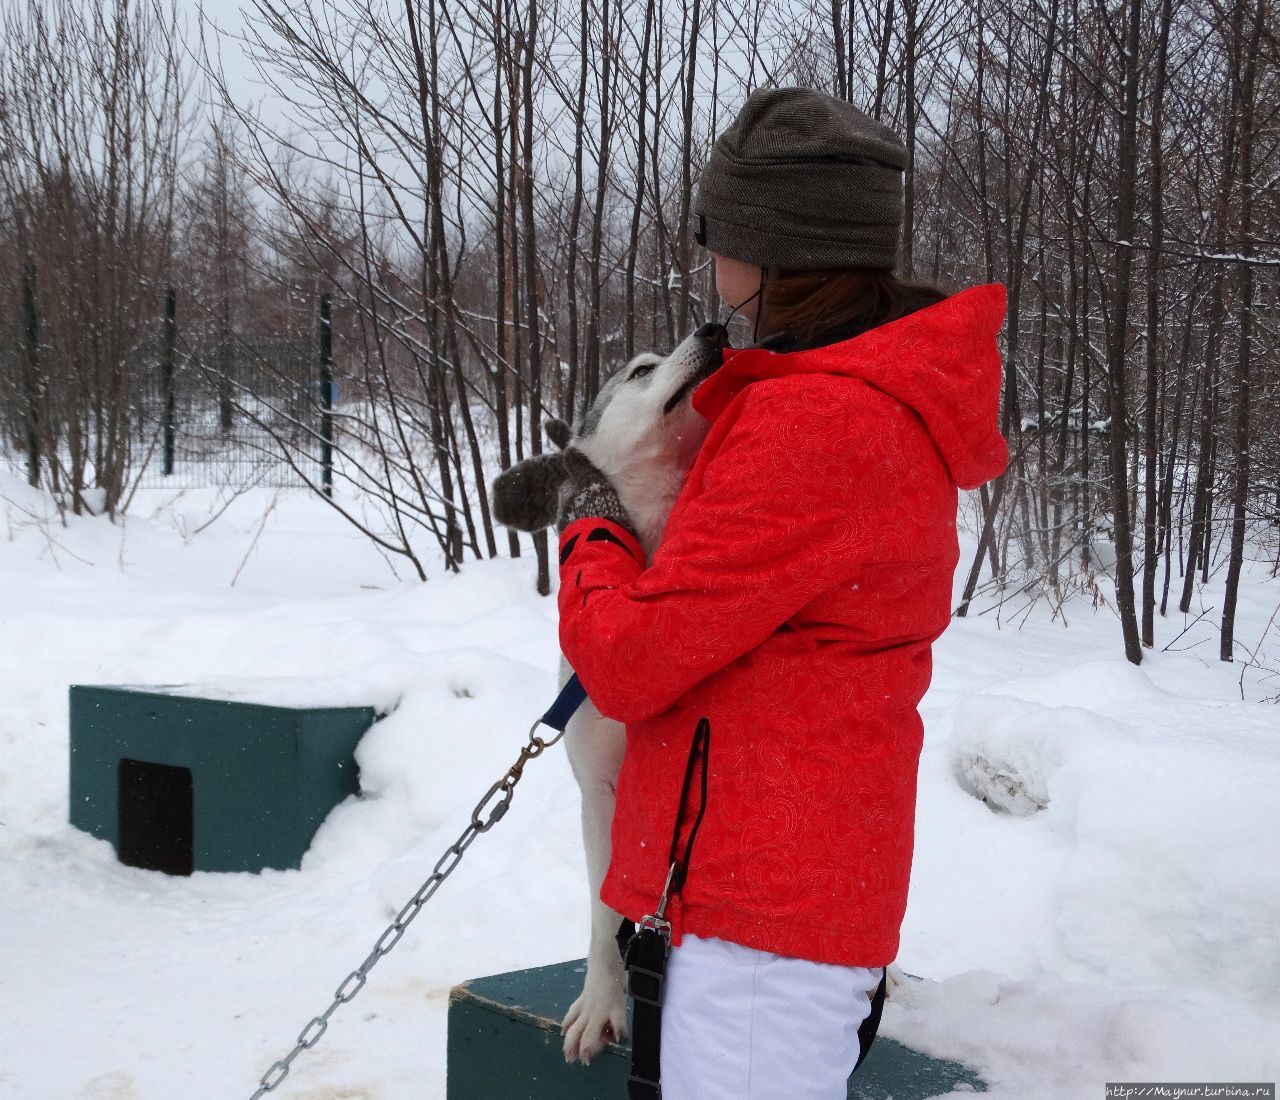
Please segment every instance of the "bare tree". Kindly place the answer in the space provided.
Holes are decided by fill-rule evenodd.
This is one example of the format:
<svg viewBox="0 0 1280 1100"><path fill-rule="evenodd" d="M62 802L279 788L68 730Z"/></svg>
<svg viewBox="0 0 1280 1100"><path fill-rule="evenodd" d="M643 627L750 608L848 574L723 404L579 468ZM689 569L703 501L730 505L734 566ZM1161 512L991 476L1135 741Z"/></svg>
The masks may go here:
<svg viewBox="0 0 1280 1100"><path fill-rule="evenodd" d="M142 368L150 318L159 324L170 249L186 86L180 60L180 26L174 5L164 0L79 5L72 0L28 1L7 6L0 20L0 143L9 153L0 159L0 204L24 304L28 474L52 488L77 513L86 509L114 514L122 496L131 458L131 397Z"/></svg>
<svg viewBox="0 0 1280 1100"><path fill-rule="evenodd" d="M1280 151L1276 9L1260 0L1192 4L1053 0L1038 9L990 0L632 0L445 3L441 0L254 0L243 39L257 76L281 107L273 122L240 101L208 57L211 112L183 112L182 29L162 0L112 0L93 15L70 0L24 1L6 12L0 100L0 406L10 450L28 474L79 507L115 506L128 470L146 460L129 442L130 402L151 366L166 288L176 285L187 325L221 348L273 333L314 333L318 297L333 301L334 369L346 400L326 411L340 489L325 500L420 578L429 574L428 546L447 570L500 551L485 489L496 470L540 449L544 416L578 417L610 372L642 347L664 348L715 309L711 269L690 242L693 186L712 139L756 86L792 82L829 90L900 130L909 150L902 271L951 289L997 279L1009 288L999 426L1011 443L1009 469L966 501L976 538L957 615L979 600L1112 598L1099 582L1109 572L1128 658L1156 643L1176 571L1184 613L1205 585L1223 583L1222 656L1231 656L1238 589L1253 547L1280 564L1280 428L1260 411L1277 400ZM224 424L264 406L233 361L214 358ZM299 460L318 442L315 392L286 414L276 442ZM537 589L549 592L549 547L537 539ZM180 173L178 151L186 142L204 151ZM1134 571L1142 570L1140 625Z"/></svg>

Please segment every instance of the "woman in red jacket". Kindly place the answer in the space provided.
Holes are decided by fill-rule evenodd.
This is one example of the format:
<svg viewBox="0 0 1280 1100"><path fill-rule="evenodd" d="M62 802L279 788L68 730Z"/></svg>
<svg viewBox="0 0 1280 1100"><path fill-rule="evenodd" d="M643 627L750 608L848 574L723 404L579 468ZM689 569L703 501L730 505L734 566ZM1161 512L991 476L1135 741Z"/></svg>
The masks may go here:
<svg viewBox="0 0 1280 1100"><path fill-rule="evenodd" d="M845 102L793 87L756 92L712 149L695 201L696 237L714 255L719 296L755 325L756 346L724 352L722 366L695 390L692 404L712 424L648 566L625 512L605 477L575 454L559 517L561 648L600 712L627 724L627 750L619 780L604 903L636 922L662 908L671 946L661 1017L661 1093L636 1084L630 1095L692 1100L837 1100L869 1039L865 1020L898 947L910 875L921 724L917 709L931 676L931 645L950 621L958 488L974 488L1004 471L1008 451L996 425L1002 366L995 338L1005 315L1005 288L992 282L947 294L896 279L906 150L894 133Z"/></svg>

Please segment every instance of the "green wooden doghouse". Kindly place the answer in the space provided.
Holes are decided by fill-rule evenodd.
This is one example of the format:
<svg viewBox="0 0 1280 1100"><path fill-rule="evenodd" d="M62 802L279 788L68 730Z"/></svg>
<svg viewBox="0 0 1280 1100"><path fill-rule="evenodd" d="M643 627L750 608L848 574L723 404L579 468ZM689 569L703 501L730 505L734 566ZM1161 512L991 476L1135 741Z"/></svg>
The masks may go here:
<svg viewBox="0 0 1280 1100"><path fill-rule="evenodd" d="M357 743L378 716L373 707L288 707L182 693L185 688L74 685L70 689L70 823L113 844L121 863L183 876L195 871L257 872L267 868L297 868L317 829L334 806L358 790L358 770L353 756Z"/></svg>

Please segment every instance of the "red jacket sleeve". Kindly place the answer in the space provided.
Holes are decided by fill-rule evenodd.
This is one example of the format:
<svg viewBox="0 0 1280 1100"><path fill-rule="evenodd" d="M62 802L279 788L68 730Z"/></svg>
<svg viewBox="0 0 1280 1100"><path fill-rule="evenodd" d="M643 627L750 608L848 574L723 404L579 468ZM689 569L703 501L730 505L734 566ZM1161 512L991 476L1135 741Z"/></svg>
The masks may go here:
<svg viewBox="0 0 1280 1100"><path fill-rule="evenodd" d="M924 430L900 404L860 384L818 376L818 381L753 386L698 477L697 465L675 507L648 569L639 542L621 526L602 519L584 518L567 525L560 538L559 636L562 650L600 713L623 722L645 719L669 708L694 685L756 647L817 596L846 579L863 564L909 552L884 523L887 496L902 495L909 468L903 438ZM734 411L731 405L714 424L714 432Z"/></svg>

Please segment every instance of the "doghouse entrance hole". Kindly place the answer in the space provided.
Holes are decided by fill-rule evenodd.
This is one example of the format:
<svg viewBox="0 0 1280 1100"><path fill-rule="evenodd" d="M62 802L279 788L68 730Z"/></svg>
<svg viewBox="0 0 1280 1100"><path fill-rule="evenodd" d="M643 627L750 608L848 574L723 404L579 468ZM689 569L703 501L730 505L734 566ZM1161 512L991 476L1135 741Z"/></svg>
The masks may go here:
<svg viewBox="0 0 1280 1100"><path fill-rule="evenodd" d="M191 875L193 868L193 787L191 769L131 759L120 759L119 766L118 828L118 857L123 864L173 875Z"/></svg>

